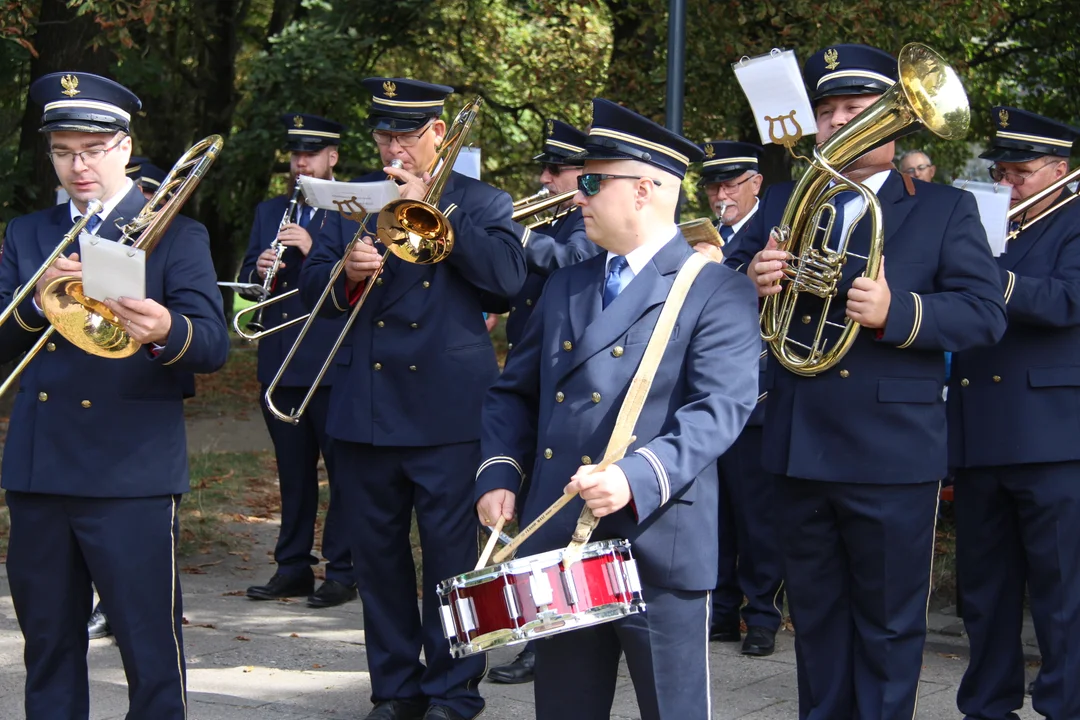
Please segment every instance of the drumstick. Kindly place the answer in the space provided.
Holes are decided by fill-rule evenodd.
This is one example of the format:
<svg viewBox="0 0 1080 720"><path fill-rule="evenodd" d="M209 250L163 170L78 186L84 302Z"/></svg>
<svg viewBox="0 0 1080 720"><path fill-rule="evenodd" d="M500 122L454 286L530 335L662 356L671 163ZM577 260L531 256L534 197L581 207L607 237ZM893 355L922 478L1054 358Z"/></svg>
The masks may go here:
<svg viewBox="0 0 1080 720"><path fill-rule="evenodd" d="M497 564L503 562L515 552L517 548L571 500L579 494L576 493L565 493L553 503L515 537L513 541L497 552L492 559ZM603 470L622 457L626 451L636 440L636 436L631 436L624 445L609 452L591 472L595 472Z"/></svg>
<svg viewBox="0 0 1080 720"><path fill-rule="evenodd" d="M480 570L485 566L500 536L505 520L505 516L500 516L496 524L493 529L474 570Z"/></svg>

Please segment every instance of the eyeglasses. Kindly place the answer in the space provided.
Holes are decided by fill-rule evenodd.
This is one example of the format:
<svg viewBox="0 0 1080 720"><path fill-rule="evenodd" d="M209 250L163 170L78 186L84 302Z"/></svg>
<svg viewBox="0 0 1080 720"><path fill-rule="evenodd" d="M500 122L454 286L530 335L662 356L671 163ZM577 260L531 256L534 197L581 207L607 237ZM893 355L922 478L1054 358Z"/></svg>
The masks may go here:
<svg viewBox="0 0 1080 720"><path fill-rule="evenodd" d="M46 153L55 165L73 165L76 156L87 166L92 166L97 164L104 158L106 154L120 145L127 135L124 135L112 145L104 148L98 148L77 152L64 150L52 151Z"/></svg>
<svg viewBox="0 0 1080 720"><path fill-rule="evenodd" d="M1002 182L1003 180L1014 186L1022 186L1026 180L1043 169L1049 166L1063 161L1056 159L1049 161L1032 171L1024 173L1019 173L1005 170L996 164L989 167L988 170L989 175L994 182Z"/></svg>
<svg viewBox="0 0 1080 720"><path fill-rule="evenodd" d="M906 169L902 170L902 172L911 176L915 176L916 174L924 171L933 166L929 164L921 164L919 165L910 167Z"/></svg>
<svg viewBox="0 0 1080 720"><path fill-rule="evenodd" d="M659 180L651 178L646 178L636 175L623 175L596 173L586 173L579 176L577 180L577 185L580 192L587 197L592 197L599 193L602 181L610 179L650 179L655 185L659 186L662 184Z"/></svg>
<svg viewBox="0 0 1080 720"><path fill-rule="evenodd" d="M738 182L732 182L712 183L709 185L717 188L717 192L722 191L729 195L735 193L739 188L739 187L753 179L757 175L751 175Z"/></svg>
<svg viewBox="0 0 1080 720"><path fill-rule="evenodd" d="M421 138L434 125L430 122L422 131L416 134L406 134L378 131L374 131L372 135L377 145L381 147L388 147L395 139L401 148L408 148L416 146Z"/></svg>

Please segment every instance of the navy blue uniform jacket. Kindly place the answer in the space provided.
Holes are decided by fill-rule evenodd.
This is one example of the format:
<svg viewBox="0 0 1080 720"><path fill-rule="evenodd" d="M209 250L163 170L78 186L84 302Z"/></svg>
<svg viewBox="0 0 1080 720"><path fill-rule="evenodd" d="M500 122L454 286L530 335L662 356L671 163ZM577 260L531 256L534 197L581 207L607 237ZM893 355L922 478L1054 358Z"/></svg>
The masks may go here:
<svg viewBox="0 0 1080 720"><path fill-rule="evenodd" d="M171 314L171 331L163 349L155 358L147 346L126 359L105 359L85 353L54 332L46 348L28 366L19 381L2 465L2 486L9 490L90 497L147 497L187 492L189 485L183 399L194 393L194 373L212 373L226 361L229 341L205 227L179 214L146 261L146 296L164 305ZM34 274L72 225L67 202L11 221L7 228L0 265L0 303L6 306L15 292ZM0 362L9 362L32 345L49 323L33 308L32 294L0 329ZM134 186L99 228L99 236L115 240L121 236L115 218L134 219L146 202L140 190ZM64 254L78 250L75 243Z"/></svg>
<svg viewBox="0 0 1080 720"><path fill-rule="evenodd" d="M280 383L283 387L310 387L344 325L344 321L317 318L293 358ZM289 203L289 198L283 195L260 203L257 207L247 250L239 275L240 281L260 284L264 281L257 273L257 261L260 254L269 247L276 237L281 220ZM270 383L299 335L302 325L298 324L258 340L258 381L266 386ZM287 247L283 255L284 266L277 274L273 291L275 296L298 287L302 266L306 259L299 248ZM264 309L263 326L270 328L307 313L307 309L298 293L287 300L278 302ZM316 210L306 228L312 238L313 248L327 214L325 210ZM320 385L331 385L333 373L327 372Z"/></svg>
<svg viewBox="0 0 1080 720"><path fill-rule="evenodd" d="M549 275L557 269L582 261L599 253L601 249L590 241L585 232L584 219L578 208L574 208L553 227L549 225L543 230L530 230L519 225L529 274L522 289L512 301L509 316L506 323L506 337L511 346L519 342L527 322L539 298Z"/></svg>
<svg viewBox="0 0 1080 720"><path fill-rule="evenodd" d="M438 204L455 231L455 244L447 259L432 265L415 265L388 254L383 270L336 359L335 378L327 424L328 435L338 439L381 446L433 446L479 439L480 408L484 393L498 375L498 365L482 314L493 297L505 302L520 290L526 275L524 253L511 225L512 201L509 194L455 172L449 179ZM301 272L302 298L312 308L359 226L331 212ZM326 317L339 317L351 309L343 271L322 311ZM378 172L360 180L383 180L385 176ZM374 228L374 216L366 227Z"/></svg>
<svg viewBox="0 0 1080 720"><path fill-rule="evenodd" d="M948 397L951 464L959 468L1080 460L1080 256L1080 203L1074 202L1023 232L1008 244L1007 252L996 259L1004 288L1009 327L998 345L954 354Z"/></svg>
<svg viewBox="0 0 1080 720"><path fill-rule="evenodd" d="M715 262L702 269L684 303L635 430L637 441L618 464L628 478L633 505L602 519L592 539L629 538L643 580L655 586L689 590L714 589L718 564L718 491L716 459L737 439L755 403L759 340L755 291L747 279ZM624 398L679 268L694 251L678 232L604 310L602 306L606 253L553 273L523 339L509 356L505 370L484 401L482 449L484 462L478 471L475 498L500 487L520 494L527 476L528 488L521 514L522 525L531 521L560 496L578 466L601 460ZM567 545L584 502L578 497L521 546L518 558Z"/></svg>
<svg viewBox="0 0 1080 720"><path fill-rule="evenodd" d="M765 384L768 394L763 440L763 467L772 473L815 480L868 483L909 483L938 481L947 474L947 436L945 403L942 395L945 379L944 351L956 352L995 343L1005 331L1006 317L1000 273L991 254L972 194L946 186L914 181L915 195L909 195L898 172L892 171L878 194L884 221L884 255L891 302L884 332L863 328L849 351L835 367L811 379L790 373L770 357ZM767 241L769 230L780 223L791 185L767 190L760 210L733 240L729 261L744 266ZM792 337L808 343L823 301L804 293L796 308ZM850 282L861 274L866 263L850 255L829 319L842 324ZM863 218L852 238L852 250L865 256L869 246L869 223ZM808 315L814 319L809 325L799 321Z"/></svg>

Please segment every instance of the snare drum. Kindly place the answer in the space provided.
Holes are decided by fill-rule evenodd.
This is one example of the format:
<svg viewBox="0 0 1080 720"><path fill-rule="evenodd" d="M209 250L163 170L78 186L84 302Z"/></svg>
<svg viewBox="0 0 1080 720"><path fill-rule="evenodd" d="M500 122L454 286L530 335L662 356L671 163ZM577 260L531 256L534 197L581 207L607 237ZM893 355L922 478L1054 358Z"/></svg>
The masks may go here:
<svg viewBox="0 0 1080 720"><path fill-rule="evenodd" d="M440 583L437 588L443 625L453 657L462 657L624 617L645 610L636 564L631 554L629 540L618 539L592 542L583 546L580 559L566 571L562 565L563 549L520 558L453 577Z"/></svg>

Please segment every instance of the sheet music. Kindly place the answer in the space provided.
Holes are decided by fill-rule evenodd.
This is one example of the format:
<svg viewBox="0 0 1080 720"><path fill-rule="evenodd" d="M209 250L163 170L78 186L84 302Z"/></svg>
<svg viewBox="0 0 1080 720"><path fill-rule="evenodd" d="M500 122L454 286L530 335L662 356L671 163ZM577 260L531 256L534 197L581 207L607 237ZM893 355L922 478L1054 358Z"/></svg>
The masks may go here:
<svg viewBox="0 0 1080 720"><path fill-rule="evenodd" d="M1011 187L987 182L960 180L953 180L953 186L973 194L977 202L981 221L985 230L990 247L994 256L998 257L1007 251L1008 213L1011 203Z"/></svg>
<svg viewBox="0 0 1080 720"><path fill-rule="evenodd" d="M390 201L398 199L400 195L397 184L390 180L371 182L339 182L303 176L301 180L302 190L306 204L317 208L335 212L339 211L339 205L334 202L343 203L351 200L369 213L378 212Z"/></svg>
<svg viewBox="0 0 1080 720"><path fill-rule="evenodd" d="M796 124L802 136L815 135L817 129L812 108L794 52L774 50L770 54L741 60L732 66L738 81L751 106L762 144L782 143L781 138L794 133Z"/></svg>
<svg viewBox="0 0 1080 720"><path fill-rule="evenodd" d="M141 300L146 298L145 281L145 268L146 254L143 250L83 232L79 236L83 291L85 295L96 300L115 299L123 297Z"/></svg>

